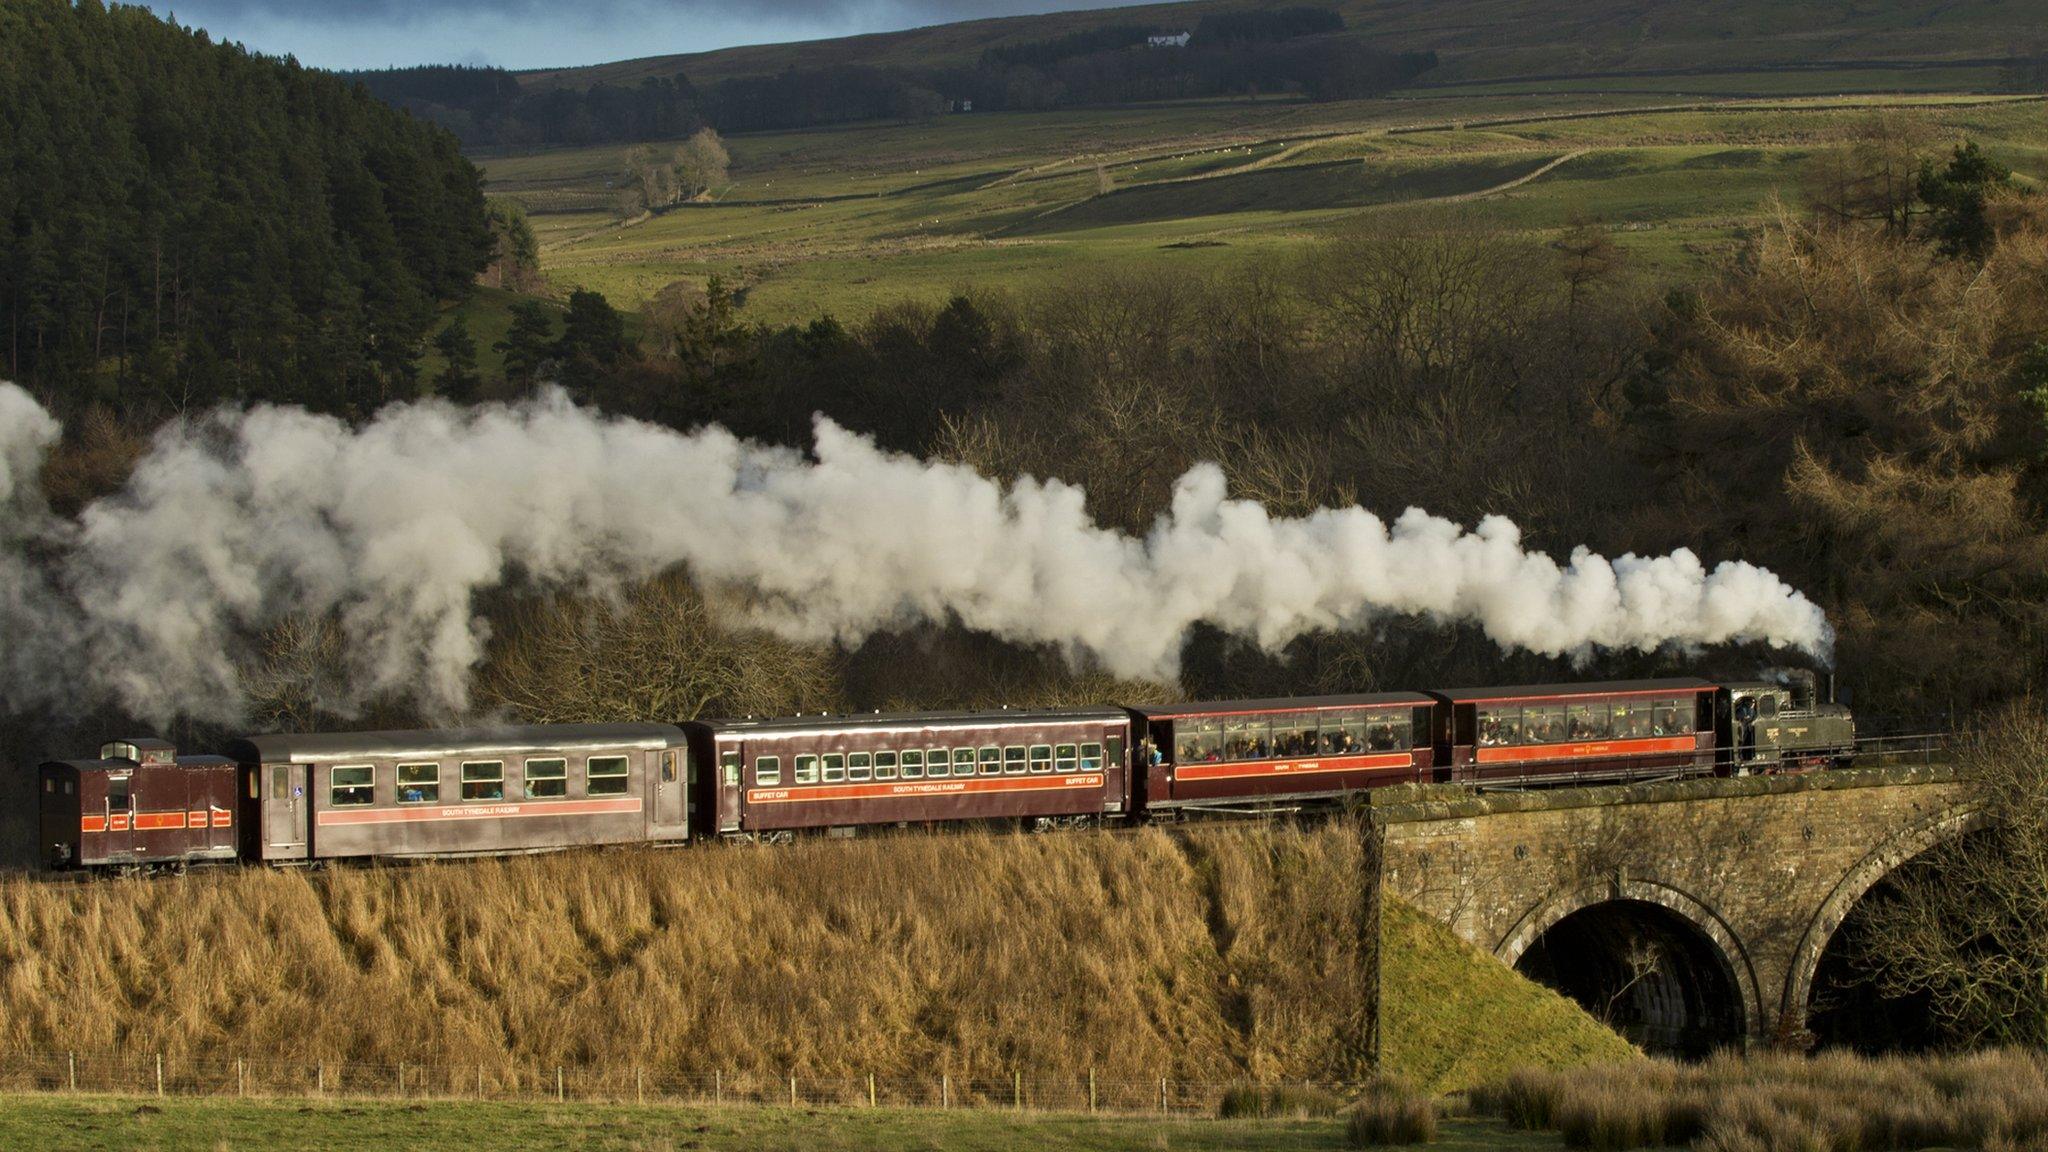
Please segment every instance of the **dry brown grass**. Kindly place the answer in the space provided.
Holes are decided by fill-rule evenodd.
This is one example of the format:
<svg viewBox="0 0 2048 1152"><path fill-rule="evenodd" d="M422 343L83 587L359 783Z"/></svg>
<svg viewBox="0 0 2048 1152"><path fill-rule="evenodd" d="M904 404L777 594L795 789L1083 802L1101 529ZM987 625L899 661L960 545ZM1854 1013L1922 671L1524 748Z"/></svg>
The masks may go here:
<svg viewBox="0 0 2048 1152"><path fill-rule="evenodd" d="M1836 1052L1809 1059L1782 1055L1749 1057L1724 1056L1690 1067L1659 1061L1565 1073L1526 1069L1471 1095L1474 1109L1499 1116L1520 1127L1557 1130L1568 1147L1606 1152L1689 1144L1702 1152L1904 1152L1935 1147L1998 1150L2048 1147L2048 1057L2029 1051L2007 1050L1946 1057L1866 1059Z"/></svg>
<svg viewBox="0 0 2048 1152"><path fill-rule="evenodd" d="M1348 1114L1345 1133L1350 1147L1374 1147L1432 1143L1436 1136L1438 1116L1435 1103L1406 1080L1398 1077L1378 1077L1365 1085L1358 1101Z"/></svg>
<svg viewBox="0 0 2048 1152"><path fill-rule="evenodd" d="M1360 854L1355 832L1341 822L1308 830L1243 826L1120 835L911 835L787 846L614 851L401 868L349 868L311 874L250 869L176 878L67 884L0 879L0 1051L162 1052L173 1062L210 1058L483 1066L508 1076L536 1067L643 1067L651 1078L722 1077L740 1092L788 1077L981 1078L1098 1073L1106 1082L1336 1080L1353 1064ZM1504 1030L1569 1034L1555 1049L1585 1059L1587 1031L1628 1049L1581 1014L1568 1021L1518 1010L1495 993L1464 1032L1439 1032L1434 1046L1485 1048ZM1399 938L1433 968L1495 964L1403 916ZM1460 1013L1456 1000L1431 991L1429 1011ZM1434 1064L1415 1077L1434 1091L1447 1087ZM1527 985L1530 1001L1552 1009L1551 994Z"/></svg>
<svg viewBox="0 0 2048 1152"><path fill-rule="evenodd" d="M1357 846L1335 829L1304 834L1231 831L1200 834L1189 847L1157 831L1123 837L912 836L778 848L614 852L307 875L253 870L161 880L58 885L18 879L0 882L0 1046L16 1050L135 1050L339 1061L639 1065L664 1074L960 1076L1097 1067L1108 1075L1222 1080L1270 1071L1309 1076L1339 1063L1336 1031L1353 951L1338 923L1357 902L1308 880L1356 876Z"/></svg>

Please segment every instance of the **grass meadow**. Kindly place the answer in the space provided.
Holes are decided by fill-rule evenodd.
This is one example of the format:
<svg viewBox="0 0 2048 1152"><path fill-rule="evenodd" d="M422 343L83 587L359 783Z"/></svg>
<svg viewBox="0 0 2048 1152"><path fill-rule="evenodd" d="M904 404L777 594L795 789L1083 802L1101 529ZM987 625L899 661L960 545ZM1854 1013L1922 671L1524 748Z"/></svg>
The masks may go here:
<svg viewBox="0 0 2048 1152"><path fill-rule="evenodd" d="M768 1152L1001 1152L1026 1146L1045 1152L1238 1152L1249 1149L1312 1152L1350 1147L1340 1118L1218 1119L854 1108L717 1108L566 1104L480 1104L445 1101L198 1100L59 1095L0 1097L0 1147L120 1152L146 1147L161 1152L279 1152L341 1148L404 1148L424 1152ZM1447 1152L1554 1150L1560 1146L1554 1135L1516 1130L1494 1121L1452 1120L1440 1125L1434 1146Z"/></svg>
<svg viewBox="0 0 2048 1152"><path fill-rule="evenodd" d="M479 156L492 192L526 203L541 241L544 272L557 292L589 287L631 311L668 283L720 276L744 291L744 317L766 323L802 322L825 312L850 319L903 299L935 300L967 286L1041 289L1103 267L1202 276L1252 261L1287 261L1332 232L1416 212L1455 211L1541 240L1585 220L1606 225L1647 276L1686 276L1727 250L1776 197L1796 202L1805 158L1849 135L1880 108L1921 124L1932 147L1975 138L2030 181L2048 180L2048 113L2039 99L1955 94L1800 95L1799 85L1764 98L1631 91L1625 84L1589 92L1408 92L1403 98L1328 104L1223 101L1053 113L1002 113L733 137L731 180L707 199L627 224L611 218L609 188L624 150L621 146ZM1795 79L1842 79L1840 72L1796 73Z"/></svg>

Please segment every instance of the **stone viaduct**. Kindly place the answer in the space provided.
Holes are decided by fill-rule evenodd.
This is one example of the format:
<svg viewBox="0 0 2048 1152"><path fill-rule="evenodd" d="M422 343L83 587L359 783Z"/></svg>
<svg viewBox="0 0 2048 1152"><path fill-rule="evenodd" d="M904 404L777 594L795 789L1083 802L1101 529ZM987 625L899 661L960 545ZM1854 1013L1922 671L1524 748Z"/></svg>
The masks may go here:
<svg viewBox="0 0 2048 1152"><path fill-rule="evenodd" d="M1375 797L1371 807L1383 832L1384 890L1447 922L1461 937L1595 1009L1649 1047L1695 1053L1731 1043L1764 1044L1804 1031L1823 954L1855 903L1897 866L1946 839L1972 831L1980 823L1951 767L1930 765L1438 797L1422 792Z"/></svg>

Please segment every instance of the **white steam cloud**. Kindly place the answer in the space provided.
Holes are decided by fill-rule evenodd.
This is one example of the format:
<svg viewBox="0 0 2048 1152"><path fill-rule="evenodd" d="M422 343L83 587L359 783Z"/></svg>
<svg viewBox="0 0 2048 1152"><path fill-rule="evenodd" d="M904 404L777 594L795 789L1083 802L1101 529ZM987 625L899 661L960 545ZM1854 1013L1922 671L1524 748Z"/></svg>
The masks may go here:
<svg viewBox="0 0 2048 1152"><path fill-rule="evenodd" d="M999 485L963 467L896 456L821 418L812 459L711 428L687 434L578 409L556 394L529 403L464 410L434 402L390 407L362 427L292 409L263 407L176 422L161 431L124 490L61 524L45 513L34 477L58 427L23 391L0 383L0 626L21 658L5 661L0 703L110 696L139 716L237 717L236 638L289 614L334 614L348 638L354 697L397 690L458 713L487 639L472 597L514 576L565 587L604 588L684 564L702 582L746 588L761 623L792 639L855 641L888 626L949 619L1020 642L1057 644L1122 676L1172 677L1187 629L1203 621L1273 649L1311 630L1357 628L1394 613L1476 623L1499 644L1548 654L1760 641L1826 658L1832 635L1821 610L1768 571L1737 561L1707 569L1690 551L1609 560L1578 548L1566 564L1523 549L1514 524L1491 516L1471 530L1412 508L1389 524L1356 507L1278 519L1253 503L1228 499L1222 471L1204 464L1180 478L1168 511L1142 539L1094 525L1078 488L1051 480Z"/></svg>

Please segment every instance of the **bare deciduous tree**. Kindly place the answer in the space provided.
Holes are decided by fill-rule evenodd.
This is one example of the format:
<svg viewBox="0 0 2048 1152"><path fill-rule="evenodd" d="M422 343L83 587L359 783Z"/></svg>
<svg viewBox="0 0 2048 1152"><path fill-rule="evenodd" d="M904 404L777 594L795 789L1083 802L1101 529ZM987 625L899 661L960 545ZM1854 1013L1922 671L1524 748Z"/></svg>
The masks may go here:
<svg viewBox="0 0 2048 1152"><path fill-rule="evenodd" d="M503 621L480 679L479 700L506 706L528 722L677 721L705 715L741 716L808 711L836 704L837 689L831 652L731 624L678 572L626 591L615 600L564 595L520 605Z"/></svg>
<svg viewBox="0 0 2048 1152"><path fill-rule="evenodd" d="M2048 717L2036 705L2012 708L1965 743L1957 757L1990 824L1986 831L1940 845L1897 875L1891 893L1871 896L1860 939L1866 971L1887 996L1924 994L1935 1018L1952 1040L1966 1045L2048 1043Z"/></svg>

